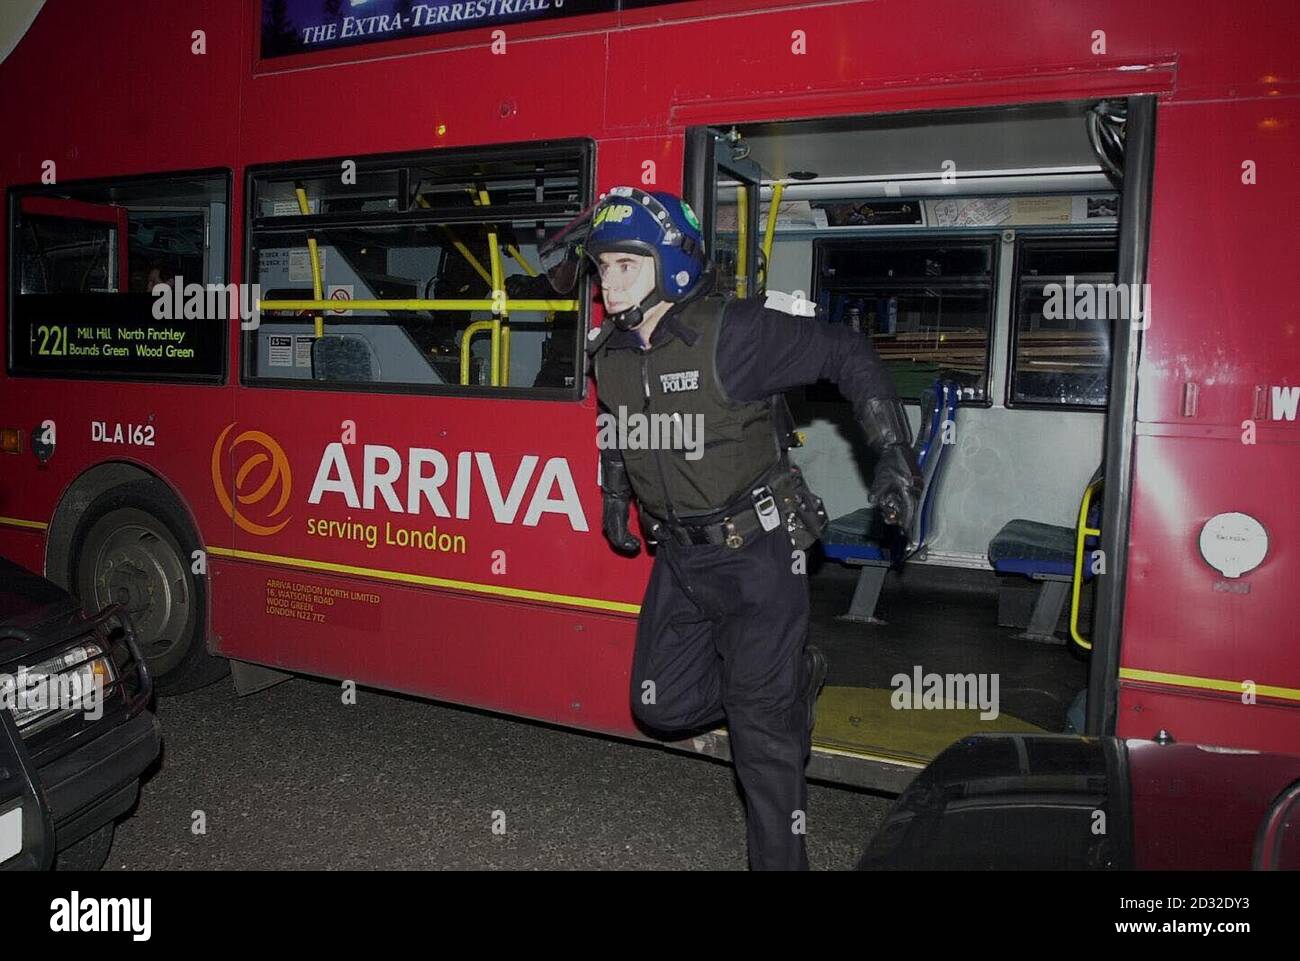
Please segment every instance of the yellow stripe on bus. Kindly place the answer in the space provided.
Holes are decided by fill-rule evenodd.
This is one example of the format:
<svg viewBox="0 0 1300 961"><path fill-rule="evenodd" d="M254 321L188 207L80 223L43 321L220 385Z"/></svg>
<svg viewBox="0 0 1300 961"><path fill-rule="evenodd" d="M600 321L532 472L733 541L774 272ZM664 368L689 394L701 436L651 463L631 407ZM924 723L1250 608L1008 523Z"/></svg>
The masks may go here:
<svg viewBox="0 0 1300 961"><path fill-rule="evenodd" d="M512 598L626 613L639 614L640 605L602 599L552 593L488 584L455 580L395 571L391 571L306 559L209 546L206 551L217 556L276 564L304 569L377 578L390 581L494 595Z"/></svg>
<svg viewBox="0 0 1300 961"><path fill-rule="evenodd" d="M1244 682L1167 673L1130 668L1120 668L1119 676L1123 679L1161 683L1176 686L1241 694ZM1255 684L1253 690L1255 694L1283 699L1300 701L1300 689L1259 684Z"/></svg>
<svg viewBox="0 0 1300 961"><path fill-rule="evenodd" d="M0 524L4 524L17 527L38 530L44 530L48 529L48 524L44 522L34 521L10 517L0 516Z"/></svg>

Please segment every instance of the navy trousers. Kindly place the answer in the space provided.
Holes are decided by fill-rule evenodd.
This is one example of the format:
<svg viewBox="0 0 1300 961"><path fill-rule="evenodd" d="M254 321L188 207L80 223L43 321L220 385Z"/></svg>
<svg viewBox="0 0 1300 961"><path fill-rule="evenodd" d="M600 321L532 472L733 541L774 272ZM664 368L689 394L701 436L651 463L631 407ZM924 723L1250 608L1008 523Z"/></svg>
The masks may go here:
<svg viewBox="0 0 1300 961"><path fill-rule="evenodd" d="M807 791L804 770L811 749L807 692L809 666L804 655L809 621L809 591L803 558L797 559L787 533L779 529L754 535L738 550L719 545L682 546L661 541L640 613L632 674L632 707L637 720L656 733L696 731L727 722L733 760L746 802L749 867L754 870L807 870L805 842Z"/></svg>

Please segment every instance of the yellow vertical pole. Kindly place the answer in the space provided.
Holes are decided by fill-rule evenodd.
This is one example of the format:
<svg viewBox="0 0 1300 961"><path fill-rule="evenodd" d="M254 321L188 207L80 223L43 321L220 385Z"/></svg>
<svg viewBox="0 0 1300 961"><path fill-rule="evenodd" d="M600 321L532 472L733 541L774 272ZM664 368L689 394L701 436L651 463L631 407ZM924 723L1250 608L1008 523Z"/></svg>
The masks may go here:
<svg viewBox="0 0 1300 961"><path fill-rule="evenodd" d="M774 185L767 219L763 243L763 251L768 273L770 275L772 256L771 252L774 240L774 233L778 210L784 191L784 183L779 182Z"/></svg>
<svg viewBox="0 0 1300 961"><path fill-rule="evenodd" d="M504 275L496 233L493 229L488 235L491 273L492 295L493 302L499 305L494 311L491 346L492 386L509 386L508 360L509 356L509 338L508 315L504 290ZM477 206L490 206L490 195L486 189L479 189L474 201Z"/></svg>
<svg viewBox="0 0 1300 961"><path fill-rule="evenodd" d="M313 299L318 301L323 299L322 279L316 238L309 233L307 240L308 249L313 278ZM301 187L296 187L295 192L301 214L305 216L310 215L310 208L305 189ZM323 316L318 313L313 315L315 328L314 334L317 339L323 336Z"/></svg>
<svg viewBox="0 0 1300 961"><path fill-rule="evenodd" d="M491 351L492 386L502 386L501 377L502 315L504 311L503 276L502 267L496 232L492 229L488 235L492 288L492 299L494 303Z"/></svg>
<svg viewBox="0 0 1300 961"><path fill-rule="evenodd" d="M737 225L738 231L736 269L736 284L737 296L742 299L747 296L747 280L748 260L747 256L748 230L748 195L746 186L742 184L738 187L737 198Z"/></svg>

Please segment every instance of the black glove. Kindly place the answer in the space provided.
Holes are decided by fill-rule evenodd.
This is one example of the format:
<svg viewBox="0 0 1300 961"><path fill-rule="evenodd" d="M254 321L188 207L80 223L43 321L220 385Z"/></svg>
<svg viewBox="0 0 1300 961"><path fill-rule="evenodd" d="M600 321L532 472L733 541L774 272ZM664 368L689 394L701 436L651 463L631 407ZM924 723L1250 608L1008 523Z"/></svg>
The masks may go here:
<svg viewBox="0 0 1300 961"><path fill-rule="evenodd" d="M556 293L546 275L545 274L534 277L530 277L526 275L515 275L505 278L504 285L507 296L512 299L552 299L556 297Z"/></svg>
<svg viewBox="0 0 1300 961"><path fill-rule="evenodd" d="M908 530L915 516L922 488L922 480L913 452L910 428L900 402L895 397L867 399L858 412L868 443L877 455L877 464L871 488L871 494L884 522Z"/></svg>
<svg viewBox="0 0 1300 961"><path fill-rule="evenodd" d="M641 541L629 531L629 510L633 493L621 454L615 450L601 450L602 522L603 532L613 548L620 553L634 555L640 551Z"/></svg>
<svg viewBox="0 0 1300 961"><path fill-rule="evenodd" d="M905 531L909 530L915 516L922 490L922 480L916 466L914 454L909 446L893 445L884 450L879 456L871 489L871 495L885 523L898 526Z"/></svg>

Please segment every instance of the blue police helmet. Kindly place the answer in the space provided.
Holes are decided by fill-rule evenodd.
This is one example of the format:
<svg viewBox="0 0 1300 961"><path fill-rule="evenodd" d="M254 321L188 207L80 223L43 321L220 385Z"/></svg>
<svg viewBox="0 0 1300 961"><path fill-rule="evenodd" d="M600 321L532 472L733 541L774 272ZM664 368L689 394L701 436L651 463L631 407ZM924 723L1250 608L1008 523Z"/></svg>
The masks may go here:
<svg viewBox="0 0 1300 961"><path fill-rule="evenodd" d="M676 302L686 297L708 266L699 220L684 199L665 192L648 193L632 187L613 187L593 211L591 228L585 243L585 251L594 261L599 253L624 252L650 256L655 259L657 292L664 301Z"/></svg>

